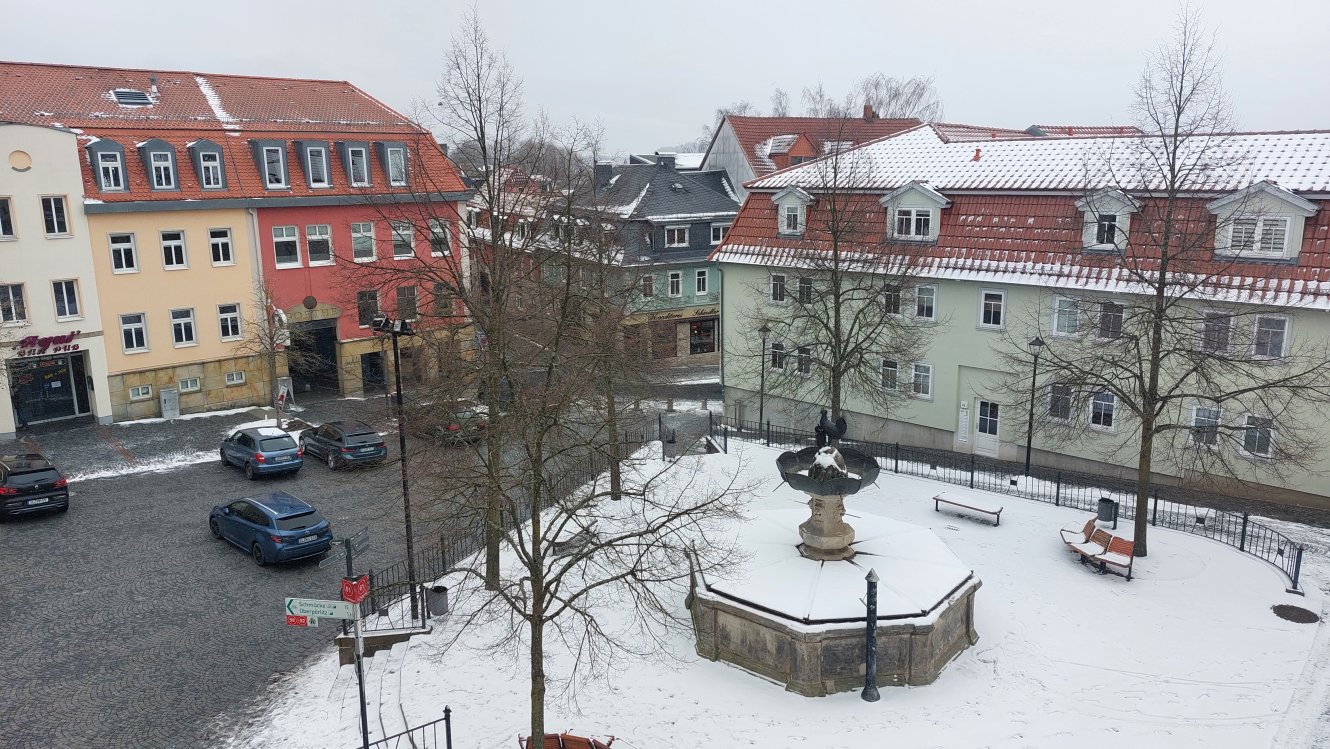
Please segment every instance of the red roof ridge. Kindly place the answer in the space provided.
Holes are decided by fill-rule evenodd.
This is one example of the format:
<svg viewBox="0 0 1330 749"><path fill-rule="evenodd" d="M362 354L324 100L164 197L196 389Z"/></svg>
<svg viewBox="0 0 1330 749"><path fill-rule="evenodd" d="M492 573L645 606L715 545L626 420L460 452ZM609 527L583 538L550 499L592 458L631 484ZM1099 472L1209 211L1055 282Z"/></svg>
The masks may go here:
<svg viewBox="0 0 1330 749"><path fill-rule="evenodd" d="M349 81L345 80L252 75L247 74L215 73L162 68L141 68L95 65L81 65L65 63L49 63L43 62L0 60L0 65L8 65L51 68L79 69L112 72L152 73L199 76L207 78L232 78L274 81L287 81L313 83L338 83L360 88Z"/></svg>

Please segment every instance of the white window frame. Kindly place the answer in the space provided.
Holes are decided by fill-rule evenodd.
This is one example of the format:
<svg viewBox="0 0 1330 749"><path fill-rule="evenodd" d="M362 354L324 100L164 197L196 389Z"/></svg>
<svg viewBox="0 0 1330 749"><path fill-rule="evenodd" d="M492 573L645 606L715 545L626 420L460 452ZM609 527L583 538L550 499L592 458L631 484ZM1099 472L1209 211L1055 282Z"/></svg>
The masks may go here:
<svg viewBox="0 0 1330 749"><path fill-rule="evenodd" d="M327 150L321 146L312 146L305 149L305 153L307 180L309 187L313 189L323 189L332 187ZM322 169L322 180L315 180L315 163L320 165Z"/></svg>
<svg viewBox="0 0 1330 749"><path fill-rule="evenodd" d="M1190 441L1191 446L1198 449L1217 450L1220 445L1218 428L1222 421L1222 411L1217 404L1197 404L1191 407L1191 418ZM1213 416L1206 419L1207 424L1201 425L1201 411L1213 412ZM1198 438L1205 433L1209 433L1210 441L1204 441Z"/></svg>
<svg viewBox="0 0 1330 749"><path fill-rule="evenodd" d="M302 267L302 258L298 227L294 225L273 226L271 232L273 243L274 266L279 269ZM283 261L279 259L277 248L279 242L288 242L293 243L295 247L294 260Z"/></svg>
<svg viewBox="0 0 1330 749"><path fill-rule="evenodd" d="M932 400L934 391L934 366L928 362L914 362L911 366L911 393L913 397L925 400Z"/></svg>
<svg viewBox="0 0 1330 749"><path fill-rule="evenodd" d="M350 147L347 151L348 162L347 166L348 172L348 179L352 187L365 187L371 185L370 178L368 155L368 149L361 147ZM356 171L357 159L359 161L362 173L357 180Z"/></svg>
<svg viewBox="0 0 1330 749"><path fill-rule="evenodd" d="M226 372L224 376L225 385L229 387L243 385L246 381L246 373L242 370L235 370L237 371Z"/></svg>
<svg viewBox="0 0 1330 749"><path fill-rule="evenodd" d="M682 271L670 271L668 275L668 296L675 298L682 296Z"/></svg>
<svg viewBox="0 0 1330 749"><path fill-rule="evenodd" d="M782 342L774 341L768 342L768 350L764 358L768 369L774 370L785 371L789 353Z"/></svg>
<svg viewBox="0 0 1330 749"><path fill-rule="evenodd" d="M879 387L885 390L893 391L898 390L900 386L899 371L899 362L883 358L884 359L880 359L879 372Z"/></svg>
<svg viewBox="0 0 1330 749"><path fill-rule="evenodd" d="M722 243L726 238L731 227L731 224L721 223L713 223L710 227L710 244L714 246Z"/></svg>
<svg viewBox="0 0 1330 749"><path fill-rule="evenodd" d="M217 306L219 333L220 341L231 341L243 339L243 321L240 303L224 303ZM227 327L234 327L235 332L228 334ZM234 308L229 311L225 308Z"/></svg>
<svg viewBox="0 0 1330 749"><path fill-rule="evenodd" d="M208 228L210 258L212 266L228 266L235 265L235 254L230 227Z"/></svg>
<svg viewBox="0 0 1330 749"><path fill-rule="evenodd" d="M193 308L179 308L169 310L169 318L171 323L172 341L175 348L198 346L198 332ZM185 313L182 317L179 313Z"/></svg>
<svg viewBox="0 0 1330 749"><path fill-rule="evenodd" d="M788 275L781 273L772 273L769 277L768 300L771 304L788 304L789 300L788 285Z"/></svg>
<svg viewBox="0 0 1330 749"><path fill-rule="evenodd" d="M933 321L937 321L938 299L938 287L934 285L924 285L916 287L915 294L915 318L920 320ZM928 306L929 314L925 315L920 313L921 306L926 298L928 301Z"/></svg>
<svg viewBox="0 0 1330 749"><path fill-rule="evenodd" d="M1053 317L1051 331L1054 336L1073 337L1081 334L1081 316L1080 311L1081 303L1079 299L1067 297L1055 297L1053 301Z"/></svg>
<svg viewBox="0 0 1330 749"><path fill-rule="evenodd" d="M224 189L222 160L220 151L198 151L200 173L200 186L206 190L217 190Z"/></svg>
<svg viewBox="0 0 1330 749"><path fill-rule="evenodd" d="M452 245L452 239L450 222L445 219L431 218L429 222L429 240L431 257L442 257L451 255ZM441 237L443 241L444 251L440 252L437 250L436 239Z"/></svg>
<svg viewBox="0 0 1330 749"><path fill-rule="evenodd" d="M709 270L705 269L699 269L695 271L695 295L704 295L709 294Z"/></svg>
<svg viewBox="0 0 1330 749"><path fill-rule="evenodd" d="M925 241L935 238L933 231L936 221L934 208L902 207L894 209L892 226L893 238L906 241ZM902 220L906 222L907 228L906 233L901 231ZM924 224L923 233L919 232L921 220Z"/></svg>
<svg viewBox="0 0 1330 749"><path fill-rule="evenodd" d="M807 277L800 277L796 282L795 301L802 305L811 305L814 299L815 287L812 279ZM788 284L787 286L787 299L788 297Z"/></svg>
<svg viewBox="0 0 1330 749"><path fill-rule="evenodd" d="M117 151L102 151L97 153L97 170L99 187L103 191L122 191L126 190L122 155ZM114 176L113 184L107 177Z"/></svg>
<svg viewBox="0 0 1330 749"><path fill-rule="evenodd" d="M286 166L286 149L282 146L263 146L262 150L262 162L264 166L264 175L265 189L286 189L290 188ZM274 152L278 155L275 174L269 159L269 154Z"/></svg>
<svg viewBox="0 0 1330 749"><path fill-rule="evenodd" d="M1123 336L1123 331L1126 321L1127 305L1112 301L1103 301L1098 303L1098 314L1094 328L1094 334L1097 340L1120 340ZM1105 321L1110 317L1118 317L1116 335L1105 335ZM1110 305L1115 308L1112 315L1108 314Z"/></svg>
<svg viewBox="0 0 1330 749"><path fill-rule="evenodd" d="M1290 257L1288 250L1289 241L1293 228L1292 220L1287 216L1266 216L1236 215L1229 218L1228 232L1228 247L1219 254L1248 258L1284 259ZM1267 230L1277 223L1281 225L1282 233L1282 241L1277 248L1267 248ZM1250 231L1251 250L1239 247L1236 235L1241 223L1242 229Z"/></svg>
<svg viewBox="0 0 1330 749"><path fill-rule="evenodd" d="M177 182L175 174L175 161L172 153L168 151L151 151L149 156L151 187L155 190L172 190L177 189Z"/></svg>
<svg viewBox="0 0 1330 749"><path fill-rule="evenodd" d="M812 373L812 346L800 346L796 348L796 373L803 377L810 377Z"/></svg>
<svg viewBox="0 0 1330 749"><path fill-rule="evenodd" d="M197 392L201 391L201 379L198 377L187 377L179 380L178 383L179 392L184 393Z"/></svg>
<svg viewBox="0 0 1330 749"><path fill-rule="evenodd" d="M1091 393L1089 405L1088 421L1090 428L1098 431L1111 432L1116 430L1117 422L1117 413L1118 397L1106 389ZM1109 424L1096 423L1096 418L1100 418L1102 423L1102 414L1107 414ZM1101 397L1109 400L1100 400Z"/></svg>
<svg viewBox="0 0 1330 749"><path fill-rule="evenodd" d="M138 401L147 400L152 397L152 384L144 384L146 385L132 386L129 389L129 396L131 401Z"/></svg>
<svg viewBox="0 0 1330 749"><path fill-rule="evenodd" d="M185 270L189 268L188 257L186 245L185 232L181 230L163 230L159 232L159 241L162 254L163 269L167 271ZM167 240L167 234L178 235L178 239Z"/></svg>
<svg viewBox="0 0 1330 749"><path fill-rule="evenodd" d="M884 314L891 316L901 316L903 313L903 303L902 290L897 286L883 286L878 295L879 302Z"/></svg>
<svg viewBox="0 0 1330 749"><path fill-rule="evenodd" d="M77 279L61 279L52 281L52 290L54 303L55 317L56 321L62 321L82 319L84 315L79 294ZM62 302L66 310L65 314L59 313ZM74 312L70 313L71 303Z"/></svg>
<svg viewBox="0 0 1330 749"><path fill-rule="evenodd" d="M20 283L13 284L0 284L0 290L7 298L7 306L9 310L9 319L5 319L4 309L5 305L0 305L0 324L7 326L20 326L29 323L28 310L28 297L24 284ZM17 289L17 296L14 295Z"/></svg>
<svg viewBox="0 0 1330 749"><path fill-rule="evenodd" d="M305 225L305 238L306 242L305 249L308 265L312 267L333 265L336 261L331 232L331 225L323 224ZM315 260L313 250L313 241L327 240L327 259Z"/></svg>
<svg viewBox="0 0 1330 749"><path fill-rule="evenodd" d="M979 297L979 311L978 328L988 330L1005 330L1006 318L1006 294L1005 290L989 289L981 289ZM989 295L996 295L997 301L998 323L985 323L985 314Z"/></svg>
<svg viewBox="0 0 1330 749"><path fill-rule="evenodd" d="M111 268L113 274L140 273L140 265L137 258L136 238L133 233L115 233L108 235L108 246L110 254ZM128 242L117 242L117 238L128 238Z"/></svg>
<svg viewBox="0 0 1330 749"><path fill-rule="evenodd" d="M1241 455L1248 458L1260 460L1271 460L1274 456L1274 443L1276 432L1272 417L1248 413L1243 416L1242 438L1238 450ZM1248 448L1248 437L1251 431L1263 429L1268 432L1266 439L1268 448L1265 453L1252 452ZM1252 423L1252 419L1260 419L1270 422L1264 427Z"/></svg>
<svg viewBox="0 0 1330 749"><path fill-rule="evenodd" d="M392 240L392 257L396 260L409 260L416 258L414 241L415 237L414 224L409 221L389 221ZM398 240L404 238L410 253L402 254L398 252ZM406 231L401 231L404 226Z"/></svg>
<svg viewBox="0 0 1330 749"><path fill-rule="evenodd" d="M355 262L373 262L376 258L375 222L351 222L352 250L352 257ZM363 240L368 238L369 250L369 255L365 257L360 255L357 246L357 239Z"/></svg>
<svg viewBox="0 0 1330 749"><path fill-rule="evenodd" d="M69 224L68 201L64 195L42 195L41 204L43 216L43 223L46 237L65 237L72 236ZM47 220L47 206L50 200L50 221ZM55 211L58 206L59 212Z"/></svg>
<svg viewBox="0 0 1330 749"><path fill-rule="evenodd" d="M386 149L387 155L388 181L390 186L407 186L407 172L406 149L398 147L391 147ZM394 154L398 155L399 161L394 164Z"/></svg>
<svg viewBox="0 0 1330 749"><path fill-rule="evenodd" d="M685 224L680 226L665 226L665 247L670 248L687 247L690 245L689 238L689 231L690 227ZM671 241L671 234L676 234L675 240Z"/></svg>
<svg viewBox="0 0 1330 749"><path fill-rule="evenodd" d="M787 202L779 204L778 221L778 235L794 236L802 235L806 227L806 207L798 202ZM791 229L790 225L792 217L796 226Z"/></svg>
<svg viewBox="0 0 1330 749"><path fill-rule="evenodd" d="M1252 356L1259 360L1277 360L1287 356L1291 337L1291 318L1286 315L1268 314L1255 316L1253 323ZM1279 351L1273 354L1260 352L1261 323L1266 320L1278 320L1283 322Z"/></svg>
<svg viewBox="0 0 1330 749"><path fill-rule="evenodd" d="M1062 423L1069 423L1075 418L1075 389L1068 383L1049 383L1047 393L1047 413L1049 420ZM1055 399L1059 401L1065 400L1066 406L1066 415L1055 414L1054 407ZM1065 396L1055 391L1059 388L1065 388Z"/></svg>
<svg viewBox="0 0 1330 749"><path fill-rule="evenodd" d="M1096 212L1092 214L1093 218L1093 243L1089 246L1094 249L1116 249L1118 245L1118 240L1123 234L1122 220L1123 214L1112 212ZM1112 235L1106 242L1104 235L1107 226L1112 226Z"/></svg>
<svg viewBox="0 0 1330 749"><path fill-rule="evenodd" d="M135 354L150 351L150 346L145 312L138 313L124 313L119 315L120 336L123 354ZM138 330L139 335L135 337L141 340L141 345L133 347L126 346L125 332ZM127 323L126 318L138 317L138 322Z"/></svg>

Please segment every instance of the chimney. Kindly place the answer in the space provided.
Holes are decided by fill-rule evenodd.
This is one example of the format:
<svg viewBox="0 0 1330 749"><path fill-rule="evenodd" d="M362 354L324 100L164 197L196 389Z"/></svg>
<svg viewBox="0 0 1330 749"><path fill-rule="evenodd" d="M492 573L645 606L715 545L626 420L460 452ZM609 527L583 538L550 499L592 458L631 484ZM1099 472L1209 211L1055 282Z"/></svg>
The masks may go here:
<svg viewBox="0 0 1330 749"><path fill-rule="evenodd" d="M157 81L157 77L155 74L149 76L150 84L150 90L152 95L157 97L158 93Z"/></svg>
<svg viewBox="0 0 1330 749"><path fill-rule="evenodd" d="M981 149L976 146L974 155L971 160L976 162L980 161L981 155Z"/></svg>
<svg viewBox="0 0 1330 749"><path fill-rule="evenodd" d="M609 183L612 177L614 165L609 161L598 161L594 166L594 176L597 187L604 187Z"/></svg>
<svg viewBox="0 0 1330 749"><path fill-rule="evenodd" d="M447 157L449 156L449 144L445 142L438 141L438 145L444 156Z"/></svg>
<svg viewBox="0 0 1330 749"><path fill-rule="evenodd" d="M863 121L870 122L877 119L877 114L871 104L865 103L863 107Z"/></svg>
<svg viewBox="0 0 1330 749"><path fill-rule="evenodd" d="M676 152L658 151L656 153L657 161L656 159L657 166L673 171L676 169Z"/></svg>

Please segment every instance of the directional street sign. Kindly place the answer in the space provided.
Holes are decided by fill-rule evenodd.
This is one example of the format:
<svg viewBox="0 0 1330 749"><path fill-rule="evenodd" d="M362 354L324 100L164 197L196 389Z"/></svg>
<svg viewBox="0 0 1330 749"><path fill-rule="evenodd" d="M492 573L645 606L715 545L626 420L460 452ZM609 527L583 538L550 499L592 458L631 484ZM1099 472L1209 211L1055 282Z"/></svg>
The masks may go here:
<svg viewBox="0 0 1330 749"><path fill-rule="evenodd" d="M304 616L312 618L351 619L356 619L355 606L349 602L317 599L285 598L285 610L287 615Z"/></svg>
<svg viewBox="0 0 1330 749"><path fill-rule="evenodd" d="M359 555L369 547L369 531L367 527L347 538L335 539L335 546L319 561L318 566L322 568L331 565L344 558L347 552L347 540L353 553Z"/></svg>
<svg viewBox="0 0 1330 749"><path fill-rule="evenodd" d="M369 528L364 528L349 538L352 549L355 553L361 553L369 546Z"/></svg>
<svg viewBox="0 0 1330 749"><path fill-rule="evenodd" d="M356 604L360 603L368 594L368 579L367 575L362 575L358 578L351 578L343 577L341 587L341 593L343 600Z"/></svg>

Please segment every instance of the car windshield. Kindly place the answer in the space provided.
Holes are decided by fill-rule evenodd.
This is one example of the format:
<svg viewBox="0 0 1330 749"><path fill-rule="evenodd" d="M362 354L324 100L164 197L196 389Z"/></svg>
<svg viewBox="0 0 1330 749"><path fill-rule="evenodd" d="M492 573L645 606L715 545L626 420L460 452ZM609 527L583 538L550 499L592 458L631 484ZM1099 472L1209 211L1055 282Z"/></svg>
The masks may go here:
<svg viewBox="0 0 1330 749"><path fill-rule="evenodd" d="M455 420L462 421L468 421L479 417L479 415L476 411L467 409L468 410L459 410L454 412L453 417Z"/></svg>
<svg viewBox="0 0 1330 749"><path fill-rule="evenodd" d="M377 433L362 433L358 434L350 434L345 437L345 443L349 446L353 446L377 444L382 441L380 437Z"/></svg>
<svg viewBox="0 0 1330 749"><path fill-rule="evenodd" d="M299 514L277 518L277 528L280 530L299 530L316 526L324 522L324 518L316 510L312 510Z"/></svg>
<svg viewBox="0 0 1330 749"><path fill-rule="evenodd" d="M267 452L290 449L296 448L296 442L289 436L278 436L259 439L260 451Z"/></svg>
<svg viewBox="0 0 1330 749"><path fill-rule="evenodd" d="M43 470L31 471L12 473L7 482L13 486L31 486L45 482L58 480L60 477L57 471L53 469L45 469Z"/></svg>

